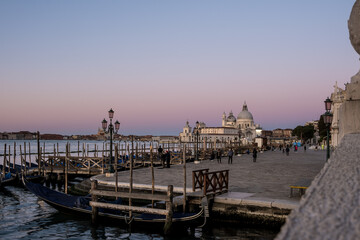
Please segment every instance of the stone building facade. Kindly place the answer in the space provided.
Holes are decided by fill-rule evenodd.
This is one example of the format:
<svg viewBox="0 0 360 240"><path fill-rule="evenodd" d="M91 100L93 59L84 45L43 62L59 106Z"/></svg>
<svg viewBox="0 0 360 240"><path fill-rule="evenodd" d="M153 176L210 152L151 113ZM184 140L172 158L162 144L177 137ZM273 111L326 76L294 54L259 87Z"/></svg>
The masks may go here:
<svg viewBox="0 0 360 240"><path fill-rule="evenodd" d="M220 142L238 142L240 138L242 144L248 144L254 141L257 135L261 136L261 130L260 126L255 124L253 119L253 115L249 111L246 102L245 102L241 111L236 118L231 111L227 117L225 111L222 116L222 127L207 127L205 123L201 122L199 129L199 140L202 141L207 140L205 141L211 142L215 141ZM190 126L188 120L182 131L179 135L180 140L183 142L192 142L196 141L194 129Z"/></svg>
<svg viewBox="0 0 360 240"><path fill-rule="evenodd" d="M339 135L339 111L340 107L344 101L345 99L345 91L337 86L337 81L334 87L334 91L331 95L332 104L332 108L333 120L331 126L331 142L334 147L338 146L339 142L340 142Z"/></svg>

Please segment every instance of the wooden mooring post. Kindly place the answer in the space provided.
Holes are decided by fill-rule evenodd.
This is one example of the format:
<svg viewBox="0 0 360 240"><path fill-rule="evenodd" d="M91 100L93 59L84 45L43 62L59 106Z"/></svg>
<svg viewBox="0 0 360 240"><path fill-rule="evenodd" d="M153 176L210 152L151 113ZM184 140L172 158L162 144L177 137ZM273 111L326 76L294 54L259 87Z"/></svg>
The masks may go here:
<svg viewBox="0 0 360 240"><path fill-rule="evenodd" d="M168 201L166 201L166 210L167 212L166 217L166 221L164 227L164 234L168 234L170 232L172 223L173 211L173 185L169 185L168 188L167 193Z"/></svg>
<svg viewBox="0 0 360 240"><path fill-rule="evenodd" d="M38 153L37 151L38 159L38 175L42 174L41 173L41 158L40 143L40 134L38 130L37 132L37 149Z"/></svg>
<svg viewBox="0 0 360 240"><path fill-rule="evenodd" d="M13 168L15 169L16 155L16 142L14 142L14 146L13 159Z"/></svg>
<svg viewBox="0 0 360 240"><path fill-rule="evenodd" d="M184 142L183 147L183 171L184 177L183 194L183 211L185 214L186 208L186 199L187 201L186 196L186 146Z"/></svg>
<svg viewBox="0 0 360 240"><path fill-rule="evenodd" d="M92 206L92 223L95 224L97 223L98 213L98 208L96 206ZM91 192L92 192L96 190L97 190L97 186L98 184L97 180L93 180L95 181L91 181ZM98 195L92 194L92 200L93 202L97 202L98 200Z"/></svg>
<svg viewBox="0 0 360 240"><path fill-rule="evenodd" d="M5 178L5 174L6 164L6 156L7 146L5 143L4 147L4 151L3 166L3 170L2 168L3 172L2 170L3 178Z"/></svg>
<svg viewBox="0 0 360 240"><path fill-rule="evenodd" d="M153 161L153 146L151 143L150 148L150 157L151 167L152 183L152 195L154 194L155 184L154 170ZM154 200L152 200L152 208L154 208Z"/></svg>

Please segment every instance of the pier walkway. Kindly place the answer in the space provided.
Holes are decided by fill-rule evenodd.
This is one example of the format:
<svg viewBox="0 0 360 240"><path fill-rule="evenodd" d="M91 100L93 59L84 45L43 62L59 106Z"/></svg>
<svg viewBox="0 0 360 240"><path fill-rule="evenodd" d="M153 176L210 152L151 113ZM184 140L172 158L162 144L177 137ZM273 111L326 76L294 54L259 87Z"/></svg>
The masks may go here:
<svg viewBox="0 0 360 240"><path fill-rule="evenodd" d="M216 212L229 214L232 211L236 216L245 212L251 212L257 215L277 216L284 220L291 210L297 207L300 199L300 195L294 191L294 196L290 198L290 186L300 181L307 180L312 180L320 171L325 163L325 151L308 150L305 152L301 147L297 152L291 151L289 156L279 151L268 151L258 154L257 162L253 162L252 154L244 154L240 156L234 156L233 160L233 164L228 164L228 159L223 156L221 165L215 160L203 160L200 164L186 163L186 180L187 194L192 193L192 171L207 168L211 171L229 170L229 192L214 197L214 202L212 210ZM183 165L171 165L170 168L155 167L154 171L156 187L166 189L168 185L174 185L174 193L181 193L183 190L184 179L183 170ZM151 184L152 180L150 167L133 170L133 188L146 189L151 189ZM91 178L98 180L99 184L103 184L115 186L115 176L102 174ZM128 187L130 178L129 171L123 171L118 173L118 183L119 187ZM274 208L278 211L276 214ZM253 207L252 211L249 206ZM254 207L258 209L254 211ZM279 211L283 213L278 214Z"/></svg>

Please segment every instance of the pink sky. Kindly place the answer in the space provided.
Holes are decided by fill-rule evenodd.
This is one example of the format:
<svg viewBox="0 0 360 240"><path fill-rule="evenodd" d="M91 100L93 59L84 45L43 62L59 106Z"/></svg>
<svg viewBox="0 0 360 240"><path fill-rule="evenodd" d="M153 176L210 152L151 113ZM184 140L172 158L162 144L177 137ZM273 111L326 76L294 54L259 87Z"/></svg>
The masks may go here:
<svg viewBox="0 0 360 240"><path fill-rule="evenodd" d="M97 1L77 2L41 2L35 4L13 1L0 1L0 29L2 33L0 48L0 132L24 130L66 134L94 134L110 108L114 108L115 116L121 123L120 134L178 135L187 120L193 125L197 121L205 122L209 126L220 126L222 113L233 111L235 117L241 110L245 100L257 123L269 131L275 128L293 128L311 120L317 120L324 111L323 101L330 95L336 80L341 88L359 69L359 57L352 48L348 38L347 22L354 1L279 1L265 1L192 1L170 2L146 1L125 1L101 3Z"/></svg>

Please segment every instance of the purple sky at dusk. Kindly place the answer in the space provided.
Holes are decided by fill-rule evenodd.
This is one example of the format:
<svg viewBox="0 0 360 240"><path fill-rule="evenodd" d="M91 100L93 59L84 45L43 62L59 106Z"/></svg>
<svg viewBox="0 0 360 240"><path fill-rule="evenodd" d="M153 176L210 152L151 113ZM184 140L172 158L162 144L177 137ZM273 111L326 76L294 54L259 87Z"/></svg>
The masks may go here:
<svg viewBox="0 0 360 240"><path fill-rule="evenodd" d="M227 114L232 110L235 116L242 110L242 104L246 101L255 121L268 131L277 128L293 128L311 120L317 120L324 111L324 101L332 92L336 80L342 88L359 69L359 57L350 45L347 22L355 0L306 0L300 1L278 0L269 1L237 0L214 1L210 0L159 1L31 1L5 0L0 2L0 132L26 130L44 133L77 134L95 134L103 118L108 118L108 111L111 107L115 111L114 118L121 122L120 134L178 135L188 119L192 127L196 121L204 122L209 126L221 126L221 117L224 110Z"/></svg>

